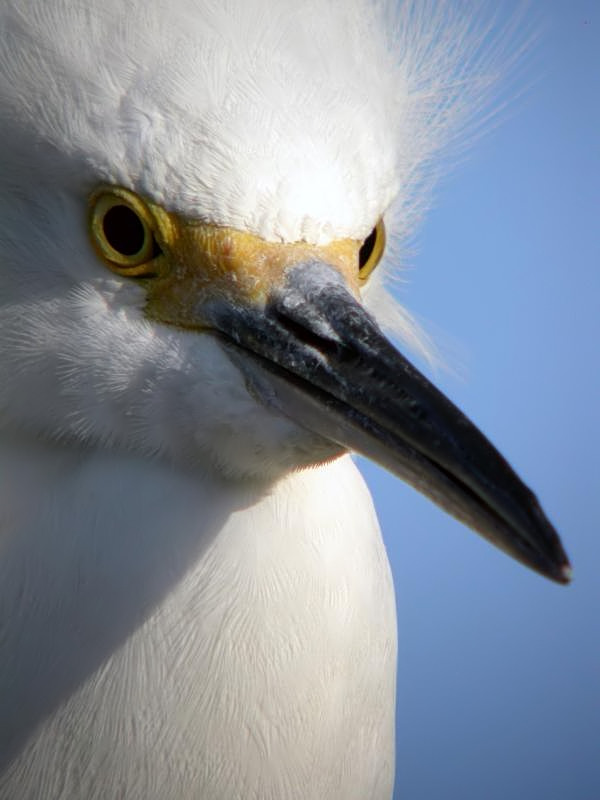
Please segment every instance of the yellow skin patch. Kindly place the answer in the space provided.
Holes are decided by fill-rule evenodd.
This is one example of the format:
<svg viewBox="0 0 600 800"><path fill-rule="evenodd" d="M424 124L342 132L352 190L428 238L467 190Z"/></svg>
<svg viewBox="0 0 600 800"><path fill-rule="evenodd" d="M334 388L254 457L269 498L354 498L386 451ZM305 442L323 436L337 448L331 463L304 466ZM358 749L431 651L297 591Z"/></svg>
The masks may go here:
<svg viewBox="0 0 600 800"><path fill-rule="evenodd" d="M229 304L240 306L262 306L272 289L282 284L286 270L295 264L310 261L321 261L338 270L350 291L358 298L360 284L364 283L359 274L359 254L362 242L351 239L345 239L318 246L304 242L280 243L266 241L250 233L182 217L143 199L126 189L118 187L100 187L90 198L90 230L94 247L109 268L121 275L136 278L143 283L147 294L146 316L161 322L188 328L204 327L202 308L205 302L217 299ZM133 212L143 230L143 244L137 254L123 255L110 244L106 229L106 214L115 207L124 213ZM161 251L152 257L154 241Z"/></svg>
<svg viewBox="0 0 600 800"><path fill-rule="evenodd" d="M228 228L193 222L170 216L173 237L160 259L165 261L165 272L148 283L147 314L158 320L187 327L201 324L198 315L204 301L218 298L229 304L261 306L274 287L283 283L283 275L288 267L309 260L321 260L339 270L352 290L358 295L358 254L360 243L353 240L342 240L318 247L302 243L283 244L267 242L251 234Z"/></svg>

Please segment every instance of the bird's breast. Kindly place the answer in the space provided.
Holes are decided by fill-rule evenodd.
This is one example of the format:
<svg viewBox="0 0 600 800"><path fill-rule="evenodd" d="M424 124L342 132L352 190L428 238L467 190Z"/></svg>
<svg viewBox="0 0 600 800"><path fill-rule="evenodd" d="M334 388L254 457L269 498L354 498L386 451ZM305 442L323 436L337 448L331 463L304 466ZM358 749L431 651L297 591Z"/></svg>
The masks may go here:
<svg viewBox="0 0 600 800"><path fill-rule="evenodd" d="M2 699L4 777L0 779L0 796L36 796L43 785L51 797L161 800L195 798L390 798L393 775L393 730L396 635L393 589L388 564L368 492L349 458L288 476L264 495L225 487L154 464L105 454L89 460L62 458L36 507L14 513L5 542L1 608L6 610L2 685L13 687Z"/></svg>

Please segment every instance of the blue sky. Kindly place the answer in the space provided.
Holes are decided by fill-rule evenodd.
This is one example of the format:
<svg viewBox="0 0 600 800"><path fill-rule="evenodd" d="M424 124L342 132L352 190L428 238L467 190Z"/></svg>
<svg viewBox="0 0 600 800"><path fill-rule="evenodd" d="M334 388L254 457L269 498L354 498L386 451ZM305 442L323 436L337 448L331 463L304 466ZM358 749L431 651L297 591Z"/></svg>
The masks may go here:
<svg viewBox="0 0 600 800"><path fill-rule="evenodd" d="M538 20L542 29L538 43L519 74L528 90L503 113L501 123L475 143L469 156L443 182L419 239L409 284L400 288L400 300L426 322L437 337L457 343L449 360L459 375L441 371L431 377L489 436L538 495L561 534L575 569L572 587L556 586L508 559L403 484L371 464L360 461L375 498L395 577L400 633L398 692L397 797L407 800L592 800L600 799L600 368L600 7L598 2L532 2L526 16ZM514 2L499 5L500 18L512 12Z"/></svg>

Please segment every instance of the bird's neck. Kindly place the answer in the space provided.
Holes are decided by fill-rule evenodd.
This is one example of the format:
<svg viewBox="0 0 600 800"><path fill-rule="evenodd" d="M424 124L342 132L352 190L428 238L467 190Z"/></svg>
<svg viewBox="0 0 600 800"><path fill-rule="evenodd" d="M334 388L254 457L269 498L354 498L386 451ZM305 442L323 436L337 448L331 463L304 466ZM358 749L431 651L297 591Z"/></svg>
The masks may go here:
<svg viewBox="0 0 600 800"><path fill-rule="evenodd" d="M54 741L63 736L59 715L72 706L76 715L114 725L117 718L138 713L119 700L133 663L144 692L137 705L151 708L166 725L186 712L182 697L202 692L199 675L226 698L252 676L243 696L234 702L236 716L262 706L268 693L279 693L283 724L292 724L296 711L285 706L299 689L298 680L307 681L306 690L328 696L326 675L338 669L343 684L374 680L362 664L370 664L372 648L381 650L378 669L384 670L386 691L393 694L395 626L390 576L369 496L350 458L288 476L265 492L226 485L162 464L111 453L80 453L37 445L14 447L6 443L0 450L2 489L0 608L5 610L1 684L14 687L3 699L4 741L0 735L0 757L9 758L25 747L34 730ZM189 718L190 740L210 744L209 728L219 740L230 708L215 712L211 704ZM102 705L91 713L102 683ZM344 714L336 707L332 719Z"/></svg>

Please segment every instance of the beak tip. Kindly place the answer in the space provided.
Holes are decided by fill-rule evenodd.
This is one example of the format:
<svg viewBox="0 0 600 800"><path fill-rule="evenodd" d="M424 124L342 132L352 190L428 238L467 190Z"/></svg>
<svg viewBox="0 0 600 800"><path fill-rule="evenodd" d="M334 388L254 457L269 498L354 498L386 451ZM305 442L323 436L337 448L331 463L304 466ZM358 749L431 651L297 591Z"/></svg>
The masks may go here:
<svg viewBox="0 0 600 800"><path fill-rule="evenodd" d="M573 570L569 562L565 561L559 568L557 578L558 582L564 585L568 585L571 581L573 576Z"/></svg>

